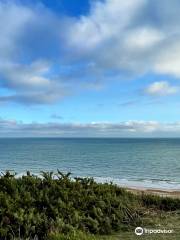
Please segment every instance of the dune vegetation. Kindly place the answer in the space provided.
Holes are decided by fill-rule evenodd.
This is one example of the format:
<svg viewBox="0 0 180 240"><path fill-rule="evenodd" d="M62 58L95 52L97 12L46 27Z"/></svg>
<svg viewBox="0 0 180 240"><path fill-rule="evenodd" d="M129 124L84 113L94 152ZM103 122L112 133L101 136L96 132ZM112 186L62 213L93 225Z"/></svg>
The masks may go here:
<svg viewBox="0 0 180 240"><path fill-rule="evenodd" d="M13 239L19 239L28 240L32 239L69 240L84 240L121 239L115 237L124 234L122 239L132 239L125 236L129 232L133 233L136 226L151 226L160 225L169 219L173 219L180 226L180 199L162 198L157 196L142 194L136 195L121 188L115 185L105 183L103 184L97 183L91 178L70 178L70 173L64 174L58 170L56 174L52 172L43 172L41 177L34 176L28 172L26 176L17 179L14 173L7 172L1 175L0 180L0 239L4 240Z"/></svg>

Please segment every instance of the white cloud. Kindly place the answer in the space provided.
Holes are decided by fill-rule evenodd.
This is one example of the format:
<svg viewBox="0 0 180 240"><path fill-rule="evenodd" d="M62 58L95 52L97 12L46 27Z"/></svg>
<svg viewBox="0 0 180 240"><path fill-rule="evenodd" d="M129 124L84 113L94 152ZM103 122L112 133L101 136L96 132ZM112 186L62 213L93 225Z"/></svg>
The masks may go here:
<svg viewBox="0 0 180 240"><path fill-rule="evenodd" d="M175 94L179 92L180 88L176 86L172 86L166 81L158 81L160 82L155 82L150 85L145 89L145 93L149 94L150 95L159 96L163 96Z"/></svg>
<svg viewBox="0 0 180 240"><path fill-rule="evenodd" d="M1 64L0 66L1 76L3 77L4 81L2 84L6 87L7 86L10 88L15 88L13 87L20 88L39 88L43 89L45 86L46 88L50 86L50 80L47 78L43 76L50 71L50 66L47 62L43 62L37 61L39 62L35 62L28 64L8 63Z"/></svg>
<svg viewBox="0 0 180 240"><path fill-rule="evenodd" d="M175 77L180 77L180 40L180 21L179 14L177 10L180 6L180 2L173 0L171 3L166 0L153 1L143 0L129 0L125 1L119 0L108 0L101 2L97 2L93 4L89 15L78 18L67 29L67 36L68 47L71 47L76 55L86 57L88 61L94 62L97 68L103 69L103 71L110 70L118 70L120 75L123 72L129 72L139 74L144 74L150 72L158 74L169 74Z"/></svg>
<svg viewBox="0 0 180 240"><path fill-rule="evenodd" d="M163 34L159 31L155 29L147 27L142 27L142 28L131 30L129 34L127 33L125 40L125 44L127 48L134 49L142 50L147 49L152 47L161 41L162 41L163 37Z"/></svg>
<svg viewBox="0 0 180 240"><path fill-rule="evenodd" d="M78 85L83 77L83 82L82 87L91 87L98 84L101 86L100 80L118 78L124 74L142 75L147 73L166 74L178 78L180 77L180 19L178 10L180 7L180 1L174 0L170 2L169 0L150 1L146 0L107 0L103 1L93 1L89 13L85 16L61 18L42 5L23 5L23 1L0 1L0 27L1 31L0 38L0 86L13 93L12 95L2 96L0 101L17 101L23 103L23 100L29 103L32 96L32 103L45 103L57 101L67 94L66 86L71 89ZM150 86L147 90L148 94L161 95L166 95L178 92L178 87L172 86L170 84L163 82ZM74 81L70 82L63 80L60 75L63 71L54 76L53 74L57 70L59 62L63 63L69 66L69 72ZM70 72L76 64L78 73ZM83 74L79 66L79 62L84 64L83 69ZM107 75L113 72L115 76ZM62 70L60 65L58 70ZM88 69L84 75L85 69ZM56 63L55 70L53 68Z"/></svg>
<svg viewBox="0 0 180 240"><path fill-rule="evenodd" d="M33 11L31 9L24 7L21 5L17 5L9 2L1 1L0 4L0 28L1 32L0 37L0 53L1 51L0 61L1 63L5 61L10 56L14 55L17 48L16 43L16 41L19 36L22 32L27 23L33 19L34 15Z"/></svg>
<svg viewBox="0 0 180 240"><path fill-rule="evenodd" d="M127 25L131 21L132 17L136 11L142 4L144 0L125 0L127 1L119 0L111 0L103 2L99 1L93 2L91 10L89 16L83 16L75 22L69 30L68 35L68 40L70 45L80 48L90 50L98 46L96 45L101 44L105 41L110 39L114 37L116 38Z"/></svg>
<svg viewBox="0 0 180 240"><path fill-rule="evenodd" d="M151 137L180 136L180 122L164 123L153 121L131 121L115 123L106 123L101 122L97 123L96 122L90 123L55 123L57 122L49 123L28 123L18 122L14 120L10 120L0 119L0 133L1 137L22 137L24 136L29 137L33 136L34 137L46 136L59 137L116 137Z"/></svg>
<svg viewBox="0 0 180 240"><path fill-rule="evenodd" d="M176 40L176 35L175 38L176 41L173 40L166 45L165 44L164 48L159 50L159 53L155 62L155 66L154 67L155 71L159 73L173 75L178 78L180 77L180 40L179 42L180 38L179 36Z"/></svg>
<svg viewBox="0 0 180 240"><path fill-rule="evenodd" d="M60 99L65 96L67 91L61 82L61 78L54 77L51 73L53 65L52 63L52 59L49 60L49 51L54 51L55 42L57 41L56 30L60 20L56 18L57 17L41 5L36 5L33 7L26 6L18 2L2 1L0 4L0 28L1 32L0 37L0 87L5 89L12 94L0 96L0 102L17 102L23 104L43 104L52 103Z"/></svg>

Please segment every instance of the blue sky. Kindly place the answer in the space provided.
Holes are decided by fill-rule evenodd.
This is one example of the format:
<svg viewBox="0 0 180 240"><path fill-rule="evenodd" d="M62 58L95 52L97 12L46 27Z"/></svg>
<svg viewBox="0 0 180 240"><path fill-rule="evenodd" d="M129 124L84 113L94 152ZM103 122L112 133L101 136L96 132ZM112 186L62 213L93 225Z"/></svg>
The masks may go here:
<svg viewBox="0 0 180 240"><path fill-rule="evenodd" d="M52 0L0 0L0 108L0 136L28 136L35 136L82 137L86 136L113 137L180 137L180 40L180 18L179 14L180 2L176 0L125 0Z"/></svg>

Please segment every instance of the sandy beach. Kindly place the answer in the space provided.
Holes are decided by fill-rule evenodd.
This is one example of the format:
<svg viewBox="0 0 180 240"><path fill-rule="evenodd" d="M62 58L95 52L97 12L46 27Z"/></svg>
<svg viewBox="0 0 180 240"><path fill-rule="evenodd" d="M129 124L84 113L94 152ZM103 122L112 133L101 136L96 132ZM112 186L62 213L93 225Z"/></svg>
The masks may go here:
<svg viewBox="0 0 180 240"><path fill-rule="evenodd" d="M134 188L126 188L127 190L136 194L152 194L157 195L163 197L179 198L180 200L180 190L169 190L171 189L167 190L156 189L152 189L140 188L142 189Z"/></svg>

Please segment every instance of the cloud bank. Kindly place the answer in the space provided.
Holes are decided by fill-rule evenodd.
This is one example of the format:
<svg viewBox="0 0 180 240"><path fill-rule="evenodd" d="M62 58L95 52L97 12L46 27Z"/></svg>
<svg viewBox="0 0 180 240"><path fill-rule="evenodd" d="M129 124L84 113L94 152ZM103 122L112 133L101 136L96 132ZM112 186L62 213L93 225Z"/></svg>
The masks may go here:
<svg viewBox="0 0 180 240"><path fill-rule="evenodd" d="M154 121L131 121L115 123L62 123L55 122L47 123L28 123L18 122L14 120L10 120L0 119L0 136L3 137L180 137L180 122L166 123L162 123Z"/></svg>

